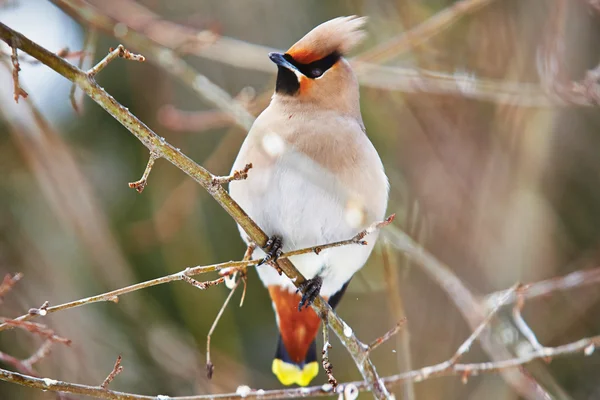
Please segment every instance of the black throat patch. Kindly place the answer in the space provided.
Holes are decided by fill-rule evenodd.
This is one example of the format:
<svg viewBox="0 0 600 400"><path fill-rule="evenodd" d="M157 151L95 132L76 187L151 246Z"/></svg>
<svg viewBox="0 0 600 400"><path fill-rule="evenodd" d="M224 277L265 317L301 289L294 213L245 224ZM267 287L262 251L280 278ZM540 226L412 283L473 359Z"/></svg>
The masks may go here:
<svg viewBox="0 0 600 400"><path fill-rule="evenodd" d="M300 88L300 84L297 77L293 72L286 68L278 65L278 71L276 85L276 93L290 95L294 95L298 92Z"/></svg>

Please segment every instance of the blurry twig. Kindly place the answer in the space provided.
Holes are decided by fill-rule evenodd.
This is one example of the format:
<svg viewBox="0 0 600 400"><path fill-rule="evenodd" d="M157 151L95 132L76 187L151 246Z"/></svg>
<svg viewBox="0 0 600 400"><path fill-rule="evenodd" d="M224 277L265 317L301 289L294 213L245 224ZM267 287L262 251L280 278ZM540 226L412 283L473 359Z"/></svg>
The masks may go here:
<svg viewBox="0 0 600 400"><path fill-rule="evenodd" d="M101 388L106 389L107 389L110 384L118 374L119 374L123 371L123 367L121 365L122 357L120 354L117 358L112 370L100 386Z"/></svg>
<svg viewBox="0 0 600 400"><path fill-rule="evenodd" d="M517 302L519 298L528 299L546 296L554 292L571 290L600 283L600 267L591 269L576 271L566 275L528 284L523 285L519 288L518 293L510 292L506 303L513 303ZM483 303L487 310L495 307L499 300L498 299L504 297L508 291L504 290L486 295Z"/></svg>
<svg viewBox="0 0 600 400"><path fill-rule="evenodd" d="M543 347L539 342L536 337L534 333L524 320L521 313L525 303L525 300L523 296L519 294L517 289L517 300L513 308L512 314L514 323L518 329L525 337L532 346L536 350L542 349Z"/></svg>
<svg viewBox="0 0 600 400"><path fill-rule="evenodd" d="M455 2L438 13L431 17L421 24L395 38L393 38L358 56L353 60L364 62L383 63L394 57L407 52L428 40L433 36L442 32L462 17L478 10L482 7L489 4L495 0L461 0Z"/></svg>
<svg viewBox="0 0 600 400"><path fill-rule="evenodd" d="M406 271L409 265L404 265L402 269L398 263L397 254L398 253L394 252L387 240L383 240L382 248L382 260L385 277L385 283L388 300L388 304L391 312L390 321L402 321L406 319L406 312L404 306L404 300L401 291L401 284L399 275L402 270ZM396 341L398 349L396 349L398 369L399 372L404 372L412 370L412 358L410 342L410 327L408 326L399 332ZM401 387L403 400L415 400L416 396L413 382L408 382ZM371 344L371 352L373 348Z"/></svg>
<svg viewBox="0 0 600 400"><path fill-rule="evenodd" d="M14 286L18 281L22 279L23 275L22 273L16 273L15 275L7 274L4 276L3 280L0 284L0 302L1 304L3 298Z"/></svg>
<svg viewBox="0 0 600 400"><path fill-rule="evenodd" d="M400 331L406 322L408 320L404 317L403 319L398 322L395 326L383 335L372 342L368 346L368 351L371 352L376 349L376 348L390 339Z"/></svg>
<svg viewBox="0 0 600 400"><path fill-rule="evenodd" d="M114 1L94 2L79 0L50 0L57 6L80 22L113 35L117 26L129 27L118 39L149 56L149 61L157 64L182 81L202 97L211 101L220 109L232 116L239 125L248 129L254 119L225 93L195 71L178 57L174 49L194 35L189 29L162 19L160 29L151 31L152 41L136 30L140 22L127 17L131 15L145 15L154 20L160 20L160 16L156 15L139 3L128 0L119 0L119 9L130 8L136 12L115 12L111 7ZM350 60L361 84L383 90L458 95L479 100L533 107L545 107L570 104L562 99L548 94L539 85L516 82L503 82L483 79L479 77L376 65L360 58ZM237 67L271 73L276 71L265 55L278 50L222 36L210 43L190 52L198 56ZM406 44L422 42L416 33L420 32L426 36L435 34L454 22L456 18L474 11L493 0L462 0L415 28L410 35L395 39L381 46L391 47L396 55L411 48ZM198 87L197 82L203 83ZM204 34L196 31L198 35Z"/></svg>
<svg viewBox="0 0 600 400"><path fill-rule="evenodd" d="M79 56L78 65L77 65L79 69L82 69L86 56L91 55L89 56L93 57L95 47L97 39L97 30L94 28L90 28L86 30L84 39L83 48ZM76 97L76 91L77 85L73 83L70 90L70 98L72 106L76 113L81 114L81 109L80 104L82 103Z"/></svg>

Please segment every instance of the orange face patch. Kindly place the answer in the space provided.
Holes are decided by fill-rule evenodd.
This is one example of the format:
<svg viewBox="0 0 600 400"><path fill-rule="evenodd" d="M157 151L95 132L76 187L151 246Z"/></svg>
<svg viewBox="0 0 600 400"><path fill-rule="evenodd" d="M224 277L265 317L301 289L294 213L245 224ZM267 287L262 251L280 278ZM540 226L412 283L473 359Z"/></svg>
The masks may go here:
<svg viewBox="0 0 600 400"><path fill-rule="evenodd" d="M320 323L320 319L314 311L310 307L298 312L298 305L301 299L300 294L288 292L290 291L277 286L268 286L270 296L275 306L275 310L278 316L280 333L286 349L293 362L297 363L301 363L305 360L307 352L312 342L317 335Z"/></svg>
<svg viewBox="0 0 600 400"><path fill-rule="evenodd" d="M296 46L293 46L286 52L291 56L298 62L304 64L308 64L312 62L320 59L324 55L319 52L312 51L305 48L296 48Z"/></svg>
<svg viewBox="0 0 600 400"><path fill-rule="evenodd" d="M300 94L302 95L306 95L315 81L304 76L301 76L299 81L300 87Z"/></svg>

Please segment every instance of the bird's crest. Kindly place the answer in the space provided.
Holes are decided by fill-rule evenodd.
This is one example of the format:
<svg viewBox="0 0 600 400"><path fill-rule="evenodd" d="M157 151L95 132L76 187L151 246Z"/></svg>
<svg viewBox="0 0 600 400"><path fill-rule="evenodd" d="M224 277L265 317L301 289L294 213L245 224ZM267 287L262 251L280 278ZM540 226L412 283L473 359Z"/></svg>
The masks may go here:
<svg viewBox="0 0 600 400"><path fill-rule="evenodd" d="M365 37L365 33L362 28L367 21L366 17L349 16L345 17L340 17L324 22L313 29L291 47L286 53L291 56L298 62L304 64L308 64L335 52L344 55L360 42Z"/></svg>

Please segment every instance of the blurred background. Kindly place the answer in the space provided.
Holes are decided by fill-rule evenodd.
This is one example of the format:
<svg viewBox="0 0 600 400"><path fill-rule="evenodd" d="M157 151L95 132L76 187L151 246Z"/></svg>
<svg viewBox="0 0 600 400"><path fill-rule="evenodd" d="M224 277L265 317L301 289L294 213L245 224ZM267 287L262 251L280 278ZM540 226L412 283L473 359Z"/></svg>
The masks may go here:
<svg viewBox="0 0 600 400"><path fill-rule="evenodd" d="M227 93L255 117L266 106L273 91L276 68L267 59L269 49L286 49L317 24L339 15L369 15L368 39L351 54L360 78L363 116L368 134L382 157L392 187L388 213L397 213L394 229L402 229L447 265L477 297L509 287L516 282L532 282L596 266L600 260L600 114L595 106L581 105L560 90L583 78L599 62L600 14L591 0L538 0L454 1L446 0L296 1L36 0L0 1L0 21L51 50L88 51L83 66L88 68L119 43L148 57L146 64L116 60L96 78L105 89L166 140L215 174L227 175L247 130L205 96L227 103ZM22 272L25 276L0 304L0 316L15 317L48 300L52 306L193 267L242 258L245 248L233 221L203 189L167 161L158 160L142 195L126 186L140 177L148 159L148 150L101 108L77 91L78 115L69 101L70 82L21 53L21 84L30 97L14 103L9 50L2 42L0 64L0 274ZM206 335L229 290L223 285L202 291L179 281L122 296L118 304L100 303L53 314L43 321L57 333L73 340L71 347L55 345L51 354L35 366L42 376L91 385L100 385L121 353L125 369L110 388L142 394L184 395L233 392L240 385L266 389L281 387L270 371L276 344L276 326L268 294L251 269L244 307L239 308L240 292L235 294L212 338L214 379L205 378ZM370 343L406 315L406 328L372 355L382 377L447 360L471 332L462 313L432 278L388 245L383 237L365 268L354 278L338 310L360 339ZM526 302L523 314L543 345L555 346L600 333L600 290L591 286ZM600 356L575 355L528 365L526 374L537 380L554 399L600 399ZM440 378L393 388L398 399L514 399L531 396L508 385L499 374L473 377L464 385L458 377ZM0 332L0 350L20 358L28 357L40 344L40 339L18 330ZM361 379L353 363L337 339L332 339L331 360L339 382ZM455 17L452 24L439 23L427 41L427 30L396 46L393 42L438 13ZM0 382L1 399L50 399L56 395ZM514 353L524 341L508 320L494 338ZM486 361L490 357L476 344L463 361ZM194 88L200 73L224 91ZM313 383L327 382L322 370ZM77 52L67 57L77 65Z"/></svg>

